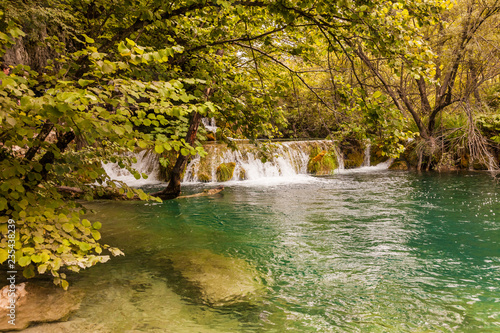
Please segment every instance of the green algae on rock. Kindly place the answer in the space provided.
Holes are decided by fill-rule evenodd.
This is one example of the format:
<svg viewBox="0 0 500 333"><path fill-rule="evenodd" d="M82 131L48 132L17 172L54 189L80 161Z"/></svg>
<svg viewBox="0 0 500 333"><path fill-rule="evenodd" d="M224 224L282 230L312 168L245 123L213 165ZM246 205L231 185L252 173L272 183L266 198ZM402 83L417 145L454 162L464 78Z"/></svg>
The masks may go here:
<svg viewBox="0 0 500 333"><path fill-rule="evenodd" d="M229 180L233 178L233 175L236 164L233 162L229 162L231 163L223 163L217 167L216 173L217 181L220 182L224 182Z"/></svg>
<svg viewBox="0 0 500 333"><path fill-rule="evenodd" d="M316 175L328 175L333 174L333 172L338 166L335 154L331 152L328 152L323 150L309 160L307 167L308 173Z"/></svg>

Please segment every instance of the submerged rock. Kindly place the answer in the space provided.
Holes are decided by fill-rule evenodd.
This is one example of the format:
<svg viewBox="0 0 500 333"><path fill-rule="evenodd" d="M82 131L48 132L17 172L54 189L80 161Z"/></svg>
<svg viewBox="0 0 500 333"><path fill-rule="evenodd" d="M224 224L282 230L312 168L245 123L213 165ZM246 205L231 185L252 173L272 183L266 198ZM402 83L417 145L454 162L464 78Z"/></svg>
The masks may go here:
<svg viewBox="0 0 500 333"><path fill-rule="evenodd" d="M222 255L215 254L207 250L189 251L169 256L173 269L179 273L183 279L198 289L200 299L202 302L212 306L222 306L250 300L251 297L259 294L263 289L263 281L257 269L243 259L227 257Z"/></svg>
<svg viewBox="0 0 500 333"><path fill-rule="evenodd" d="M17 298L15 305L15 325L9 324L7 320L11 320L8 316L10 310L5 306L0 307L0 317L4 319L0 323L0 331L22 330L35 323L44 323L62 321L66 321L71 313L79 308L81 301L83 297L83 293L76 291L65 291L61 288L55 286L51 287L40 286L33 283L22 283L18 285ZM7 286L1 290L3 302L4 289L9 287Z"/></svg>

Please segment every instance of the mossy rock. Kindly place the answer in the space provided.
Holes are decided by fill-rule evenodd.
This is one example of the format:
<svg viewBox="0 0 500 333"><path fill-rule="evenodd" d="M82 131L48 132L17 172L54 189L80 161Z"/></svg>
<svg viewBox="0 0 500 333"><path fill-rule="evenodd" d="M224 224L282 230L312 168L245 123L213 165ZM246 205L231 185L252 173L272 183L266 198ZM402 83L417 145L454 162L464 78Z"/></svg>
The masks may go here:
<svg viewBox="0 0 500 333"><path fill-rule="evenodd" d="M207 133L206 137L207 139L207 141L216 141L215 135L212 133Z"/></svg>
<svg viewBox="0 0 500 333"><path fill-rule="evenodd" d="M338 164L334 153L325 151L321 151L315 156L310 159L308 163L307 168L308 173L316 175L328 175L332 174L334 170L338 167Z"/></svg>
<svg viewBox="0 0 500 333"><path fill-rule="evenodd" d="M231 163L223 163L217 167L216 173L217 181L219 182L223 182L228 181L233 178L233 175L235 167L236 166L234 162L229 162Z"/></svg>
<svg viewBox="0 0 500 333"><path fill-rule="evenodd" d="M310 153L309 154L310 159L311 159L315 157L321 153L322 151L318 145L316 144L314 144L311 149Z"/></svg>
<svg viewBox="0 0 500 333"><path fill-rule="evenodd" d="M406 161L400 160L401 161L396 161L391 164L389 168L389 170L397 170L406 171L408 170L408 166Z"/></svg>
<svg viewBox="0 0 500 333"><path fill-rule="evenodd" d="M197 177L200 182L204 182L206 183L211 181L211 177L205 173L199 173Z"/></svg>
<svg viewBox="0 0 500 333"><path fill-rule="evenodd" d="M239 180L245 180L247 179L246 174L246 170L242 168L241 169L239 172Z"/></svg>

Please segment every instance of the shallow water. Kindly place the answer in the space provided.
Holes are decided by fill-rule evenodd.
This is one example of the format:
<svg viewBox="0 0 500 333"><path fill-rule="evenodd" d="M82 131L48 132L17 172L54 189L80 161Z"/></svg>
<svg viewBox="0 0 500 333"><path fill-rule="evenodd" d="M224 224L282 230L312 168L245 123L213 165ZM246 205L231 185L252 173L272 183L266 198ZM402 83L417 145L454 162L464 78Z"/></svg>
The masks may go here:
<svg viewBox="0 0 500 333"><path fill-rule="evenodd" d="M40 326L26 331L44 332L315 332L500 332L500 184L488 173L422 174L376 170L372 172L345 173L327 177L299 177L292 183L275 181L230 183L222 193L214 196L172 200L161 204L133 202L97 202L90 205L97 213L92 218L102 222L104 241L120 248L127 254L71 277L71 288L82 289L87 293L80 309L66 323ZM205 251L226 257L243 259L258 271L264 289L250 301L224 306L211 306L201 301L169 263L173 255ZM191 185L184 190L188 193L201 191L203 185Z"/></svg>

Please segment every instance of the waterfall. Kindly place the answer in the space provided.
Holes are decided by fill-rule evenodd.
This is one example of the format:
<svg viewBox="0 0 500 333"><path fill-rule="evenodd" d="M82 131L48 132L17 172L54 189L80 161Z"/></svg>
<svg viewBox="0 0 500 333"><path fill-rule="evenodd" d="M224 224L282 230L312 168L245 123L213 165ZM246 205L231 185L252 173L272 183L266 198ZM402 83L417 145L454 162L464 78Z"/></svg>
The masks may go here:
<svg viewBox="0 0 500 333"><path fill-rule="evenodd" d="M207 131L207 132L211 132L215 134L217 130L216 122L215 118L202 118L201 122L204 126Z"/></svg>
<svg viewBox="0 0 500 333"><path fill-rule="evenodd" d="M332 141L322 140L317 140L313 141L300 141L273 143L267 144L260 148L248 143L242 143L238 144L238 150L233 151L225 145L218 144L206 145L205 148L208 154L204 159L197 156L191 160L187 167L184 175L183 182L187 183L200 181L201 174L207 180L213 182L217 180L216 173L217 167L223 163L235 163L235 166L232 180L252 180L264 178L284 177L285 178L293 177L302 174L307 174L307 166L312 149L328 150L334 147Z"/></svg>
<svg viewBox="0 0 500 333"><path fill-rule="evenodd" d="M307 167L310 159L322 151L334 151L337 158L338 167L334 172L339 174L357 172L368 172L388 169L393 159L375 166L369 166L370 149L368 145L365 151L365 162L361 168L345 170L344 165L344 154L331 140L312 140L307 141L273 142L256 145L245 142L237 142L238 150L233 150L225 144L207 144L203 147L208 154L203 158L197 155L192 158L186 167L183 178L183 183L210 182L217 182L217 168L224 163L234 166L232 181L245 180L261 182L267 184L278 182L309 181L313 178L305 178L308 172ZM131 166L140 173L148 175L147 179L137 179L125 169L120 168L117 163L103 163L103 167L111 179L122 181L131 186L143 186L149 184L157 184L163 182L160 173L159 155L150 150L143 150L133 155L138 161Z"/></svg>
<svg viewBox="0 0 500 333"><path fill-rule="evenodd" d="M338 170L344 170L345 168L344 160L344 156L342 152L339 147L335 146L334 147L334 151L336 155L337 159L338 166Z"/></svg>
<svg viewBox="0 0 500 333"><path fill-rule="evenodd" d="M119 167L118 163L108 163L106 164L102 163L103 168L111 179L115 180L122 181L131 186L140 186L148 184L157 183L161 182L160 177L160 170L159 155L150 150L144 150L133 154L137 161L136 163L132 163L131 167L140 173L148 175L147 179L139 178L141 179L136 179L128 170Z"/></svg>
<svg viewBox="0 0 500 333"><path fill-rule="evenodd" d="M368 141L365 148L364 155L364 160L362 166L363 167L369 167L370 165L371 145L370 141Z"/></svg>

